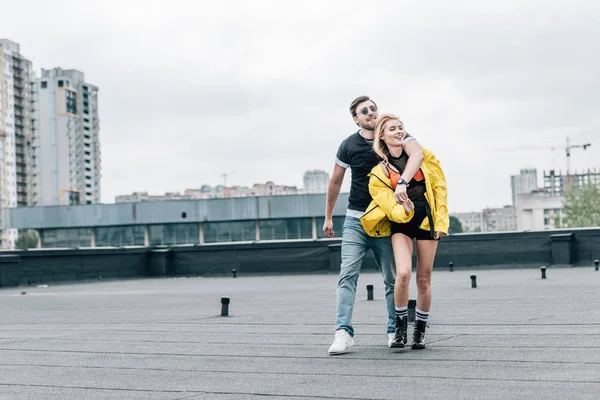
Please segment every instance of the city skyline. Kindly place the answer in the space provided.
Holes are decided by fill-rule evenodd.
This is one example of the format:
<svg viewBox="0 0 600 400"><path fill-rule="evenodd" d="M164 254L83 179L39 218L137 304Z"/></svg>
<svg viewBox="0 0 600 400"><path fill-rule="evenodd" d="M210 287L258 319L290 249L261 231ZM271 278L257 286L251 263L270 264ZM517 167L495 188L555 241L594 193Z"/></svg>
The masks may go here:
<svg viewBox="0 0 600 400"><path fill-rule="evenodd" d="M122 3L117 14L100 2L75 7L67 0L57 0L52 6L40 1L14 2L3 7L8 15L25 15L31 7L44 16L38 28L46 34L39 35L15 18L3 19L3 37L19 42L36 67L61 65L85 71L87 79L102 88L101 98L103 163L102 202L108 202L135 187L158 193L175 191L194 182L220 183L223 172L236 171L227 184L247 186L271 180L301 187L303 170L321 169L331 173L338 144L356 129L346 108L353 98L364 93L375 99L381 111L399 113L409 132L440 159L448 180L449 208L457 212L511 204L510 182L506 178L524 168L565 170L566 160L561 147L569 136L572 143L593 143L586 151L574 150L571 168L580 170L595 165L600 157L600 143L594 143L600 123L596 116L600 89L595 73L600 66L600 56L590 51L598 34L600 10L592 2L574 1L568 8L539 2L480 2L409 4L382 1L377 8L367 4L345 7L338 1L319 6L320 13L312 12L317 3L289 6L267 1L199 4L180 1L167 5L152 4L152 11L142 17L138 11L146 3ZM83 27L74 36L72 25L56 26L50 22L67 16ZM369 38L351 26L369 26ZM401 35L393 28L400 17L403 29ZM350 188L347 175L342 190Z"/></svg>

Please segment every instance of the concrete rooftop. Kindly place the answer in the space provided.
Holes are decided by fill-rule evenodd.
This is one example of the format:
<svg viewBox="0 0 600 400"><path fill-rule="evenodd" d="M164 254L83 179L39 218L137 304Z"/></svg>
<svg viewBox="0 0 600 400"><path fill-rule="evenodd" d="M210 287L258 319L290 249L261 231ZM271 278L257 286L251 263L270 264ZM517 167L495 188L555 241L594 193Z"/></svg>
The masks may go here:
<svg viewBox="0 0 600 400"><path fill-rule="evenodd" d="M167 279L123 281L0 290L0 399L172 399L331 399L430 399L599 399L600 393L600 273L590 267L549 269L544 281L538 269L434 272L432 310L427 337L429 347L424 351L387 349L384 327L385 313L380 274L361 274L354 317L357 341L350 354L332 357L326 353L333 339L337 275ZM220 317L220 296L231 296L230 317ZM375 284L375 301L367 301L365 285ZM477 274L478 289L471 289L470 274ZM416 294L413 275L411 298Z"/></svg>

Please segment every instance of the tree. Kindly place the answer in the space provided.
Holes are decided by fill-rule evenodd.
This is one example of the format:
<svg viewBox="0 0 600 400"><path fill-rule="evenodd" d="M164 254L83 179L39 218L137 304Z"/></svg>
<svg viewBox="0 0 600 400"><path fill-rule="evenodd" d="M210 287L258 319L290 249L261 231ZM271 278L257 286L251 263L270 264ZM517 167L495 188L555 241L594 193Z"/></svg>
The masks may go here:
<svg viewBox="0 0 600 400"><path fill-rule="evenodd" d="M18 239L15 243L15 248L25 250L31 248L36 248L38 243L37 235L34 231L27 230L23 231L19 231Z"/></svg>
<svg viewBox="0 0 600 400"><path fill-rule="evenodd" d="M584 184L577 188L565 192L565 199L562 222L562 226L567 228L586 227L596 227L600 226L600 192L597 186L593 184Z"/></svg>
<svg viewBox="0 0 600 400"><path fill-rule="evenodd" d="M449 219L449 226L450 224L449 230L449 234L451 234L462 233L463 231L462 225L459 219L454 216L450 216Z"/></svg>

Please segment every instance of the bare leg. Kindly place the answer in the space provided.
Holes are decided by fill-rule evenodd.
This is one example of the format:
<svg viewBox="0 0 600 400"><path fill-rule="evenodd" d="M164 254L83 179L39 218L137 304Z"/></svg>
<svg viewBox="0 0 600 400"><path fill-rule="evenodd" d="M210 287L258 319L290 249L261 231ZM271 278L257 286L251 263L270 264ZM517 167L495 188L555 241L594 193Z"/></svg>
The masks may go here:
<svg viewBox="0 0 600 400"><path fill-rule="evenodd" d="M411 276L413 244L412 240L405 235L397 233L392 236L392 245L396 267L396 279L394 291L395 307L402 307L408 305L409 289L409 284Z"/></svg>
<svg viewBox="0 0 600 400"><path fill-rule="evenodd" d="M429 312L431 307L431 277L434 260L438 244L438 240L417 240L417 255L418 259L417 266L417 276L416 278L418 291L417 306L421 311Z"/></svg>

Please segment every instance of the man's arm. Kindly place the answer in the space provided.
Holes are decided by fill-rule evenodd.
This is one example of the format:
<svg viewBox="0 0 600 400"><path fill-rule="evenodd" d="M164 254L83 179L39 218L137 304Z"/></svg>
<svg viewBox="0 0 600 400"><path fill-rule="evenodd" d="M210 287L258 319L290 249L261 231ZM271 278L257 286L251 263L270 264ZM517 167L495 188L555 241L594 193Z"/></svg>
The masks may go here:
<svg viewBox="0 0 600 400"><path fill-rule="evenodd" d="M323 227L323 231L326 237L333 237L335 233L333 230L332 215L333 217L333 210L338 199L346 170L347 169L336 163L329 183L326 198L325 222Z"/></svg>
<svg viewBox="0 0 600 400"><path fill-rule="evenodd" d="M405 143L404 150L407 154L409 158L407 162L406 167L402 173L401 178L408 182L413 179L414 176L420 168L423 161L424 157L421 146L415 138Z"/></svg>
<svg viewBox="0 0 600 400"><path fill-rule="evenodd" d="M404 150L409 157L405 168L401 176L402 179L406 182L410 182L420 168L424 158L422 151L422 147L414 137L410 136L405 139ZM396 187L395 198L398 203L403 203L408 197L406 193L407 186L403 184Z"/></svg>

